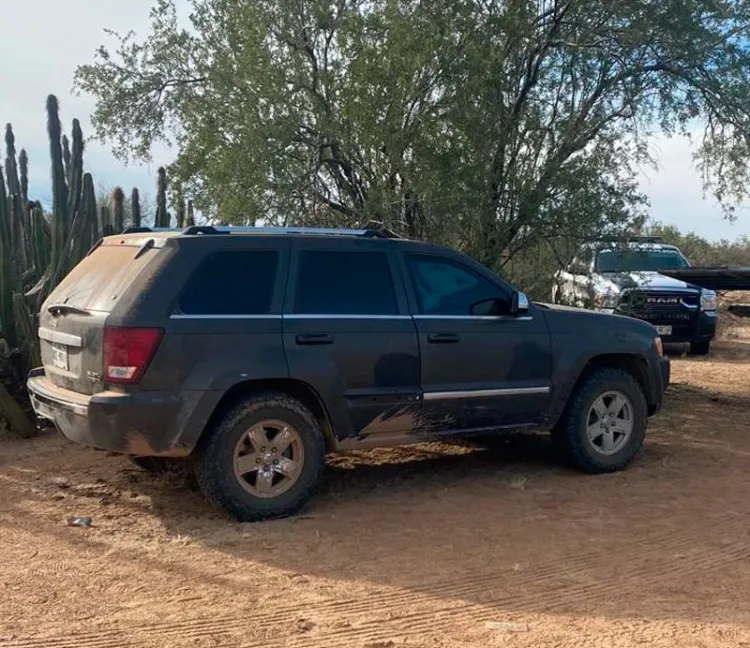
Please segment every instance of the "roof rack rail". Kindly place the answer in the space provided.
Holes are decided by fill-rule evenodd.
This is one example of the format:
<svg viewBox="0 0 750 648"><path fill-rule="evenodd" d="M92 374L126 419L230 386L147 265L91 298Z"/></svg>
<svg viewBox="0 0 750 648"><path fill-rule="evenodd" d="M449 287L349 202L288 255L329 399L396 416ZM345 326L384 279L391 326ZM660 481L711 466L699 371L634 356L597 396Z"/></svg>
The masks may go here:
<svg viewBox="0 0 750 648"><path fill-rule="evenodd" d="M291 234L356 236L388 239L403 238L377 221L370 221L363 229L329 228L303 227L272 227L238 226L195 225L184 228L163 228L139 227L128 227L121 234L147 233L154 232L177 232L186 236L197 235L246 234Z"/></svg>
<svg viewBox="0 0 750 648"><path fill-rule="evenodd" d="M230 234L293 234L357 236L379 238L399 238L396 234L385 228L372 228L356 229L334 228L294 227L267 227L245 226L225 226L203 225L201 226L191 226L182 230L182 235L207 235Z"/></svg>

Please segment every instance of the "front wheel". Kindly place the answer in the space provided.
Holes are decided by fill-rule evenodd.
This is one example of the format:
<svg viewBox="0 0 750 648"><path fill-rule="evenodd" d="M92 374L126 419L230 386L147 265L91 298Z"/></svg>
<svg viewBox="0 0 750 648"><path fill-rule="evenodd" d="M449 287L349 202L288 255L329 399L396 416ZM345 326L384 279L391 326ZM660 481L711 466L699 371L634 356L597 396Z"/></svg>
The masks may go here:
<svg viewBox="0 0 750 648"><path fill-rule="evenodd" d="M624 469L631 462L642 446L647 428L647 404L642 388L632 375L622 370L611 368L602 368L590 374L575 391L562 418L553 431L553 440L558 451L571 466L583 472L594 474L612 472Z"/></svg>
<svg viewBox="0 0 750 648"><path fill-rule="evenodd" d="M704 341L700 342L690 342L690 355L704 356L708 354L710 350L710 341Z"/></svg>
<svg viewBox="0 0 750 648"><path fill-rule="evenodd" d="M263 393L245 399L234 406L212 430L207 431L208 437L200 447L196 462L196 476L200 489L209 500L238 521L247 522L287 516L296 512L306 503L320 480L325 460L325 442L319 426L307 408L297 401L281 393Z"/></svg>

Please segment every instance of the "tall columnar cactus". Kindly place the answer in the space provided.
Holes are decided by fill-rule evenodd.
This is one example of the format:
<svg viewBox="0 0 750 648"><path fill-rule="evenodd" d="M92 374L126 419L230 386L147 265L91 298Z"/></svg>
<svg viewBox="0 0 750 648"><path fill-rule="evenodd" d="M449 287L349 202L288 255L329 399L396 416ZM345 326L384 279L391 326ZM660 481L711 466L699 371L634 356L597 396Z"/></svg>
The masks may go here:
<svg viewBox="0 0 750 648"><path fill-rule="evenodd" d="M79 120L73 118L72 127L72 148L67 176L68 186L68 191L67 214L72 226L72 220L75 216L78 210L81 200L82 192L83 160L84 142Z"/></svg>
<svg viewBox="0 0 750 648"><path fill-rule="evenodd" d="M112 222L111 214L109 208L105 205L101 205L99 212L100 227L101 233L103 237L109 236L114 233L114 228Z"/></svg>
<svg viewBox="0 0 750 648"><path fill-rule="evenodd" d="M86 214L86 219L89 224L89 237L87 242L89 249L102 237L97 209L93 178L89 172L83 175L83 187L82 208Z"/></svg>
<svg viewBox="0 0 750 648"><path fill-rule="evenodd" d="M21 149L19 156L20 187L22 200L24 206L28 206L28 156L25 149Z"/></svg>
<svg viewBox="0 0 750 648"><path fill-rule="evenodd" d="M70 186L71 182L71 153L69 140L66 134L62 134L61 139L63 162L65 178L67 185Z"/></svg>
<svg viewBox="0 0 750 648"><path fill-rule="evenodd" d="M157 195L157 206L155 220L155 227L160 227L164 228L169 227L169 217L167 211L167 200L166 196L167 192L167 180L165 168L161 166L158 170Z"/></svg>
<svg viewBox="0 0 750 648"><path fill-rule="evenodd" d="M51 267L57 267L63 249L68 236L69 228L67 209L68 195L61 143L61 133L57 98L53 95L49 95L47 99L47 128L49 137L53 192L52 235L52 244Z"/></svg>
<svg viewBox="0 0 750 648"><path fill-rule="evenodd" d="M181 229L185 226L186 210L185 200L183 194L181 186L178 190L176 200L176 223L177 227Z"/></svg>
<svg viewBox="0 0 750 648"><path fill-rule="evenodd" d="M12 255L17 268L25 268L27 255L26 243L24 239L25 209L21 191L21 187L16 157L15 138L11 124L7 124L5 133L6 153L6 159L5 163L8 187L8 195L11 227Z"/></svg>
<svg viewBox="0 0 750 648"><path fill-rule="evenodd" d="M186 227L195 226L194 208L193 201L188 199L187 206L187 210Z"/></svg>
<svg viewBox="0 0 750 648"><path fill-rule="evenodd" d="M16 274L12 251L12 242L9 199L6 193L5 179L0 168L0 325L3 337L11 348L15 348L17 341L13 308L13 292L16 287Z"/></svg>
<svg viewBox="0 0 750 648"><path fill-rule="evenodd" d="M141 227L141 212L140 203L139 192L137 188L133 188L131 195L131 201L132 223L134 227Z"/></svg>
<svg viewBox="0 0 750 648"><path fill-rule="evenodd" d="M125 198L124 193L120 187L116 187L113 191L112 197L113 201L113 205L114 227L115 233L121 233L124 229L124 202Z"/></svg>

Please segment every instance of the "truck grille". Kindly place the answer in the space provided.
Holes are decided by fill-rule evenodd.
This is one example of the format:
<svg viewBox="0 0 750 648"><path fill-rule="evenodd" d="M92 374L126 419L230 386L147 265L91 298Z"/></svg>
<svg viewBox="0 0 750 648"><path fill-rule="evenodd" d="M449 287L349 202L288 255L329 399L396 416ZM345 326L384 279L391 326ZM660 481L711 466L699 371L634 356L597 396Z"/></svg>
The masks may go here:
<svg viewBox="0 0 750 648"><path fill-rule="evenodd" d="M620 300L617 312L654 323L691 322L699 316L700 294L696 292L638 291L625 291Z"/></svg>

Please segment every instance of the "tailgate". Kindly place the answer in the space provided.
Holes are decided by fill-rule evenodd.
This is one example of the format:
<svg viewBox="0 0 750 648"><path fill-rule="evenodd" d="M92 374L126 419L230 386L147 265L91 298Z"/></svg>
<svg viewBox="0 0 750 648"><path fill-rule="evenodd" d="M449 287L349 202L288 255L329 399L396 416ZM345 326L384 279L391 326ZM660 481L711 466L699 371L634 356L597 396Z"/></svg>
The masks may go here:
<svg viewBox="0 0 750 648"><path fill-rule="evenodd" d="M39 332L42 361L47 379L59 387L84 394L93 394L105 389L102 380L103 364L102 343L104 328L109 314L132 282L158 254L160 249L147 246L118 242L109 244L105 241L83 260L68 274L47 299L41 311Z"/></svg>

